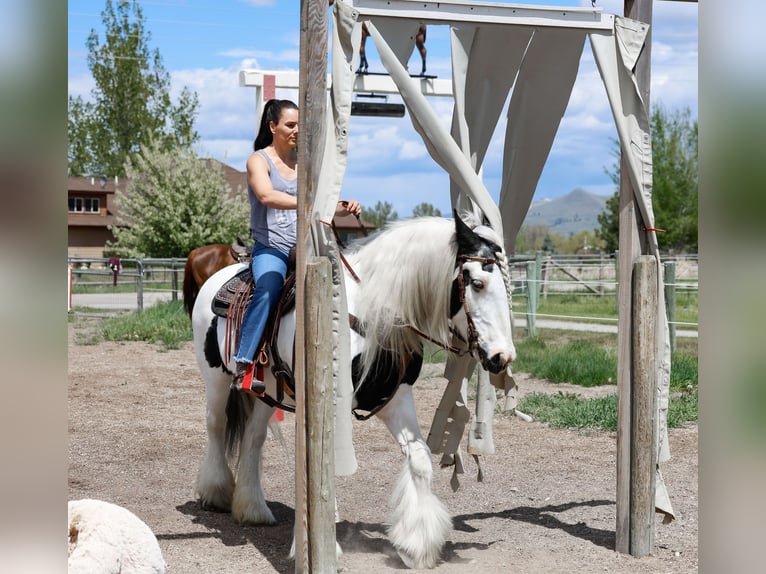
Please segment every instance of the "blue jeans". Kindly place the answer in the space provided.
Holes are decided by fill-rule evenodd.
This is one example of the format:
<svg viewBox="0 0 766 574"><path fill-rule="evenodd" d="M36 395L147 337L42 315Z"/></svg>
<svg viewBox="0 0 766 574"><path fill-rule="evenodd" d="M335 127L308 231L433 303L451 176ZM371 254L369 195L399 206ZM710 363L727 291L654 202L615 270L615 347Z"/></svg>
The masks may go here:
<svg viewBox="0 0 766 574"><path fill-rule="evenodd" d="M278 249L255 242L252 253L251 269L255 284L251 299L244 314L240 332L240 339L235 358L237 362L252 363L258 346L264 332L270 311L278 301L287 271L288 254Z"/></svg>

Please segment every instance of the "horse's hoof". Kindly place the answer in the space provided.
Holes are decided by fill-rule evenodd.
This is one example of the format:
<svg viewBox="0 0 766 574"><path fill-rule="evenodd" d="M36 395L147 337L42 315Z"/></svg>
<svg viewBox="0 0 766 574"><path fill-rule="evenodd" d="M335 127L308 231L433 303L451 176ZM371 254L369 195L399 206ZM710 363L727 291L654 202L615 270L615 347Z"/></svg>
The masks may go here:
<svg viewBox="0 0 766 574"><path fill-rule="evenodd" d="M426 558L428 557L421 557L419 560L407 553L401 549L397 548L397 553L402 561L408 569L430 569L434 568L436 564L436 560L431 561Z"/></svg>
<svg viewBox="0 0 766 574"><path fill-rule="evenodd" d="M227 507L221 505L217 505L209 501L199 500L199 503L202 510L223 513L227 513L231 511L230 505Z"/></svg>

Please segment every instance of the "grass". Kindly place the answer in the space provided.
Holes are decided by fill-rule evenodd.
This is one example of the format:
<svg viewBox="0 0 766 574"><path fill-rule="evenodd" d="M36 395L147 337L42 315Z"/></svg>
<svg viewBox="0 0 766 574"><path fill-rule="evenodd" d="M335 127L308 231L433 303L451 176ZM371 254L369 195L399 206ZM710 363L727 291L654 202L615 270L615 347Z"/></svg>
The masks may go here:
<svg viewBox="0 0 766 574"><path fill-rule="evenodd" d="M586 387L615 383L617 370L616 336L611 334L577 333L562 331L548 332L545 337L526 338L517 344L518 359L513 370L555 382L565 382ZM520 400L519 409L556 428L591 429L609 431L616 431L616 393L600 398L586 399L570 393L547 394L533 393ZM678 339L677 348L671 359L670 400L668 416L668 428L677 428L687 422L696 422L698 415L698 362L696 340Z"/></svg>
<svg viewBox="0 0 766 574"><path fill-rule="evenodd" d="M615 394L600 398L584 399L572 393L545 394L541 393L530 393L519 402L519 410L528 414L541 421L546 422L553 428L568 428L616 432L617 428L617 398ZM681 393L674 393L671 397L667 420L668 428L678 428L687 422L696 422L698 409L698 393L694 390Z"/></svg>
<svg viewBox="0 0 766 574"><path fill-rule="evenodd" d="M139 313L132 313L122 316L105 319L101 330L104 339L112 341L142 341L154 344L160 344L163 349L178 349L181 343L192 339L191 323L183 308L183 302L179 301L161 302L150 307Z"/></svg>
<svg viewBox="0 0 766 574"><path fill-rule="evenodd" d="M548 343L540 337L530 337L516 344L518 357L513 370L528 373L537 378L542 378L557 382L566 382L587 387L614 383L616 379L616 348L602 345L586 339L580 339L563 343Z"/></svg>

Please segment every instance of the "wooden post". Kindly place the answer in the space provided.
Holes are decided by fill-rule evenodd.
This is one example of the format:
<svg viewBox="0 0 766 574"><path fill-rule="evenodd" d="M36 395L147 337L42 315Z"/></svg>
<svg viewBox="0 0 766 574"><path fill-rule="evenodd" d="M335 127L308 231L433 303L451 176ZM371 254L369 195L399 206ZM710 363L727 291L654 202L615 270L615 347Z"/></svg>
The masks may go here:
<svg viewBox="0 0 766 574"><path fill-rule="evenodd" d="M634 268L632 335L633 340L632 401L630 508L630 554L636 557L651 555L654 544L654 517L655 473L657 461L656 440L656 405L657 401L656 370L656 356L658 287L657 262L653 256L645 255L639 257Z"/></svg>
<svg viewBox="0 0 766 574"><path fill-rule="evenodd" d="M528 299L527 306L527 337L533 337L536 335L536 327L535 322L538 300L536 261L527 261L527 295Z"/></svg>
<svg viewBox="0 0 766 574"><path fill-rule="evenodd" d="M676 288L675 284L676 270L676 265L675 261L667 261L664 265L664 288L666 311L669 323L669 340L671 353L675 352L676 346L676 327L675 323L676 317Z"/></svg>
<svg viewBox="0 0 766 574"><path fill-rule="evenodd" d="M178 280L176 264L176 258L171 259L171 281L172 301L178 301Z"/></svg>
<svg viewBox="0 0 766 574"><path fill-rule="evenodd" d="M334 463L334 397L332 364L333 352L331 326L332 322L332 271L328 257L314 257L307 263L306 276L306 397L308 517L308 539L311 573L336 573L336 549Z"/></svg>
<svg viewBox="0 0 766 574"><path fill-rule="evenodd" d="M535 273L535 288L537 292L537 300L539 304L540 295L542 292L542 279L543 257L543 251L537 251L535 260L536 264Z"/></svg>
<svg viewBox="0 0 766 574"><path fill-rule="evenodd" d="M620 184L618 287L618 416L617 443L616 528L615 551L631 554L631 516L630 512L632 392L631 387L633 364L631 338L633 262L645 251L646 233L639 233L639 227L644 227L636 203L634 191L628 175L627 164L624 157L621 161ZM650 29L643 49L636 63L636 80L645 105L649 106L651 35ZM624 13L626 17L652 24L652 0L624 0Z"/></svg>
<svg viewBox="0 0 766 574"><path fill-rule="evenodd" d="M296 457L295 572L301 574L311 572L308 533L311 510L308 506L306 403L305 391L306 373L306 321L305 292L306 263L310 239L309 232L310 218L324 149L326 112L326 82L328 35L327 19L328 7L326 0L301 0L300 11L299 114L298 157L298 185L296 271L296 353L295 371L296 391Z"/></svg>

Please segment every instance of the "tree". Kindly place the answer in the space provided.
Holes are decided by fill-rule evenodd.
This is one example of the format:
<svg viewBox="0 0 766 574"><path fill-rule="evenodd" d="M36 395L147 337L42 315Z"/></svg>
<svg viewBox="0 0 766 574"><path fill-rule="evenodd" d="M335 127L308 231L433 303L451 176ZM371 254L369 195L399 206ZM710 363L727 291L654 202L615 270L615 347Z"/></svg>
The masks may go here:
<svg viewBox="0 0 766 574"><path fill-rule="evenodd" d="M604 248L607 253L611 253L615 251L619 248L618 240L619 234L619 190L607 199L604 210L597 217L598 223L602 226L597 231L597 235L604 243ZM616 183L619 187L619 176ZM610 175L614 182L614 178L611 173Z"/></svg>
<svg viewBox="0 0 766 574"><path fill-rule="evenodd" d="M434 216L437 217L441 217L442 215L441 211L437 208L435 208L432 204L425 202L418 204L413 210L412 215L414 217Z"/></svg>
<svg viewBox="0 0 766 574"><path fill-rule="evenodd" d="M116 239L109 247L126 257L185 257L192 249L210 243L228 243L238 236L246 236L249 225L249 203L242 190L231 190L220 169L210 165L209 161L199 159L190 148L166 151L158 144L151 142L127 161L126 171L130 183L125 193L116 196L118 211L117 225L111 227Z"/></svg>
<svg viewBox="0 0 766 574"><path fill-rule="evenodd" d="M397 212L393 211L393 205L388 202L382 202L378 201L373 208L363 208L363 216L364 220L375 225L375 227L379 229L383 227L387 222L397 220L398 216Z"/></svg>
<svg viewBox="0 0 766 574"><path fill-rule="evenodd" d="M177 103L173 103L170 96L170 75L163 67L158 49L149 49L150 34L144 28L145 21L141 8L135 0L107 0L102 16L105 31L103 43L96 32L92 29L86 43L88 50L88 65L95 83L91 101L85 101L81 96L68 98L68 169L70 174L77 175L95 174L124 175L126 158L152 140L164 150L187 146L199 140L193 126L198 104L197 95L186 88L182 90Z"/></svg>
<svg viewBox="0 0 766 574"><path fill-rule="evenodd" d="M664 251L683 251L696 252L698 248L698 122L692 119L688 108L682 111L668 112L661 106L656 106L651 117L651 128L653 171L653 193L652 202L655 219L655 226L666 231L657 234L659 247ZM619 213L619 145L616 141L616 161L607 173L618 188L614 196L609 199L605 211L597 218L600 224L599 237L604 240L606 249L612 251L617 248Z"/></svg>
<svg viewBox="0 0 766 574"><path fill-rule="evenodd" d="M543 224L535 224L531 225L522 225L517 235L515 250L516 253L533 253L541 249L543 244L544 238L550 234L548 225Z"/></svg>

